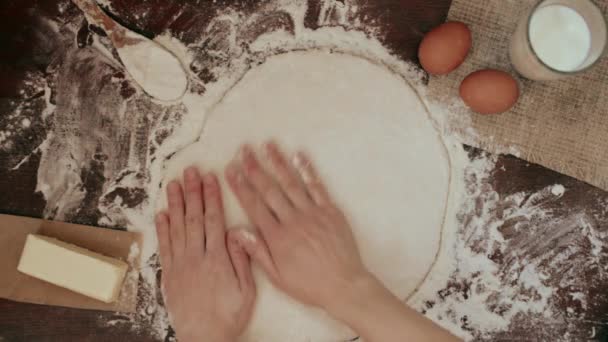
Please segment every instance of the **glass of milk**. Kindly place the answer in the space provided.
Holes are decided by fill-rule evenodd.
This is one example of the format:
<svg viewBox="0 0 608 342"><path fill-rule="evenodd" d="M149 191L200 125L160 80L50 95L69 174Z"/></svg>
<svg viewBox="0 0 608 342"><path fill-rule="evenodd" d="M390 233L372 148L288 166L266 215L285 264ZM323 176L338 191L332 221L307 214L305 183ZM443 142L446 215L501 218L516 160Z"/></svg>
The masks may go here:
<svg viewBox="0 0 608 342"><path fill-rule="evenodd" d="M579 73L593 66L605 53L608 49L608 25L600 9L590 0L543 0L538 3L521 19L511 40L510 49L510 59L516 70L524 77L535 80L553 80Z"/></svg>

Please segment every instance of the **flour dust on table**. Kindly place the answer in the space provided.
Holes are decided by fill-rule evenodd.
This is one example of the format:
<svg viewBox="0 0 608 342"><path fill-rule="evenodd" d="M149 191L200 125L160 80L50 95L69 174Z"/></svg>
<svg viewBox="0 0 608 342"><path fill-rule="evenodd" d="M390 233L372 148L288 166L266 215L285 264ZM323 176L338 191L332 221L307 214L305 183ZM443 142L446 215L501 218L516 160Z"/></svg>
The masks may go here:
<svg viewBox="0 0 608 342"><path fill-rule="evenodd" d="M143 234L141 280L137 314L100 315L99 325L153 336L159 340L172 341L173 335L158 286L159 269L153 219L166 177L178 175L177 162L199 148L208 165L218 171L246 137L256 143L274 134L290 153L299 148L308 149L354 224L358 240L370 243L363 247L367 264L409 305L466 340L492 341L523 325L533 336L545 322L563 322L565 316L586 319L585 310L594 302L585 290L585 268L602 272L606 257L599 243L608 237L583 210L574 210L564 218L552 214L550 207L571 194L567 185L503 196L491 179L500 172L491 156L471 157L462 147L462 137L476 136L470 120L459 101L430 103L425 93L425 74L387 47L383 19L366 11L370 2L359 0L271 0L241 7L230 6L228 1L207 2L203 5L182 4L181 14L197 17L178 29L171 29L153 38L186 65L189 87L181 100L169 103L152 98L130 78L109 40L88 25L79 11L70 11L71 1L59 0L61 18L41 22L41 46L58 46L46 71L30 71L20 87L20 98L0 103L9 114L0 123L0 153L11 156L3 167L17 173L39 161L36 189L43 195L44 217L139 231ZM267 309L273 300L314 327L293 324L275 332L304 336L311 331L353 337L350 331L317 311L303 307L269 290L267 282L258 274L261 300L256 317L274 317L275 312ZM280 113L266 111L258 117L267 119L258 130L242 130L261 120L244 121L250 111L233 111L241 94L256 93L260 99L295 88L296 84L265 71L287 70L302 82L318 83L318 89L306 89L319 103L291 98L298 106L280 103L290 97L278 96L268 103L291 108ZM432 232L414 233L403 222L421 203L411 203L420 184L411 184L415 176L427 181L434 175L444 185L430 184L435 193L418 197L439 199L433 215L428 206L417 219ZM119 2L105 0L105 8L121 17L130 16L135 26L157 17L152 11L143 14L144 5L121 10ZM561 333L575 330L570 324L546 324L541 340L578 340ZM328 112L328 95L320 91L335 86L336 99L357 94L339 102L342 111ZM230 194L225 195L232 222L246 221ZM301 65L306 71L320 54L330 63L304 75L289 65ZM369 188L370 203L360 203L352 183ZM560 293L573 298L566 314L555 298ZM275 130L297 124L307 129L289 136ZM431 120L424 121L417 94L430 110ZM152 73L168 78L165 68L143 68L144 73ZM250 87L252 78L273 85L258 89ZM378 217L377 208L390 202L387 217ZM248 335L262 334L263 326L252 323ZM365 74L373 84L373 89L359 86ZM319 110L309 117L301 115L309 105ZM442 214L446 214L441 235L438 221ZM234 128L239 135L217 136ZM382 243L380 257L370 252ZM439 142L449 151L441 158ZM399 251L391 237L403 242ZM416 165L427 165L423 175ZM440 197L448 186L449 198ZM333 141L321 148L318 141ZM377 177L360 176L363 170ZM383 256L386 267L376 265ZM428 166L433 155L438 164ZM350 100L361 106L347 107ZM370 227L385 234L372 234ZM552 243L565 248L550 249ZM440 250L436 261L430 256ZM443 168L447 157L450 170Z"/></svg>
<svg viewBox="0 0 608 342"><path fill-rule="evenodd" d="M244 142L260 144L272 137L288 151L303 150L313 157L323 180L351 223L365 264L396 296L405 300L419 287L432 267L439 250L449 187L450 169L447 151L417 94L404 79L382 66L365 59L346 54L317 51L287 53L268 58L263 64L250 70L210 111L199 140L171 157L166 166L163 189L168 181L181 178L183 169L194 164L202 171L214 171L220 175ZM243 341L345 341L356 337L355 333L332 319L321 310L298 303L276 289L261 271L256 270L257 299L252 320ZM228 227L247 226L249 221L225 182L222 178L223 192ZM166 195L161 192L158 209L166 208Z"/></svg>

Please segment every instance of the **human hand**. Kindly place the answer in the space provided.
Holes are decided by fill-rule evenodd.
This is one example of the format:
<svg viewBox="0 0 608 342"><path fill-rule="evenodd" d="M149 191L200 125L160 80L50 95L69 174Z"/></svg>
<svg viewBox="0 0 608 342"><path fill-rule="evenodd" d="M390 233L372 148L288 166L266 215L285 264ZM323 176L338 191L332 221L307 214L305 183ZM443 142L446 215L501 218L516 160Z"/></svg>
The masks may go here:
<svg viewBox="0 0 608 342"><path fill-rule="evenodd" d="M261 266L275 286L301 302L323 308L333 314L343 305L345 289L371 277L363 265L350 225L341 210L337 208L306 156L301 153L296 154L293 167L274 143L265 144L264 148L269 161L269 171L263 167L250 146L243 146L239 157L229 165L226 171L226 178L251 222L260 230L253 235L248 231L228 233L237 238L254 261Z"/></svg>
<svg viewBox="0 0 608 342"><path fill-rule="evenodd" d="M235 239L227 238L220 190L217 178L211 174L204 175L202 180L196 168L190 167L184 171L184 192L177 181L170 182L167 187L168 210L157 215L156 222L162 271L162 294L179 341L207 341L214 342L235 341L243 331L250 318L255 297L255 285L253 280L248 256Z"/></svg>
<svg viewBox="0 0 608 342"><path fill-rule="evenodd" d="M239 157L231 163L225 172L227 180L250 219L258 228L257 232L241 231L230 231L228 235L236 238L255 262L261 266L276 287L302 302L320 307L355 330L367 341L458 341L455 337L406 305L390 291L364 267L349 224L343 213L333 202L307 157L301 153L297 154L292 167L274 144L267 144L265 148L269 161L268 170L260 163L249 146L244 146Z"/></svg>

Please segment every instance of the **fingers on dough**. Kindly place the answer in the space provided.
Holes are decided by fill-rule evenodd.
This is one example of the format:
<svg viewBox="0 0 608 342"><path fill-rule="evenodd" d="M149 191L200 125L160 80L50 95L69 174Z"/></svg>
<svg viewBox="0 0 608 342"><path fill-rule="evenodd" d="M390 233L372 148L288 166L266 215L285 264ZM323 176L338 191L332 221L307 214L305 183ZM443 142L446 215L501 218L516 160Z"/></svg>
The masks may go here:
<svg viewBox="0 0 608 342"><path fill-rule="evenodd" d="M290 163L287 162L285 155L280 150L277 144L273 142L265 143L265 150L270 160L272 168L277 180L283 191L298 209L308 209L312 206L312 201L299 175Z"/></svg>
<svg viewBox="0 0 608 342"><path fill-rule="evenodd" d="M264 201L280 220L284 221L289 219L293 214L294 210L292 205L279 186L260 164L256 156L250 146L244 145L241 151L242 162L245 176L247 180L259 194Z"/></svg>
<svg viewBox="0 0 608 342"><path fill-rule="evenodd" d="M259 228L265 239L272 239L273 234L276 234L276 230L280 228L277 220L270 210L262 200L259 195L246 180L238 161L232 161L226 169L226 178L232 190L235 194L240 204L252 223Z"/></svg>
<svg viewBox="0 0 608 342"><path fill-rule="evenodd" d="M254 262L256 262L264 271L268 276L271 281L277 285L279 284L279 279L278 272L276 269L275 263L265 240L255 231L244 229L240 229L236 230L231 230L229 233L231 238L233 238L237 240Z"/></svg>
<svg viewBox="0 0 608 342"><path fill-rule="evenodd" d="M169 229L169 218L166 212L161 212L157 214L155 221L159 246L160 259L160 263L163 271L167 272L171 266L172 262L172 258L171 241Z"/></svg>
<svg viewBox="0 0 608 342"><path fill-rule="evenodd" d="M179 255L183 253L185 248L185 229L184 214L185 212L183 195L181 185L176 181L171 181L167 187L167 197L170 222L170 230L173 256Z"/></svg>
<svg viewBox="0 0 608 342"><path fill-rule="evenodd" d="M320 206L328 205L332 203L331 199L326 187L320 179L316 170L308 157L302 152L297 152L293 159L293 163L295 166L305 184L310 195L316 204Z"/></svg>
<svg viewBox="0 0 608 342"><path fill-rule="evenodd" d="M185 223L186 248L191 249L196 252L204 250L205 243L204 220L204 208L202 182L198 169L195 167L189 167L184 172Z"/></svg>
<svg viewBox="0 0 608 342"><path fill-rule="evenodd" d="M237 277L239 282L239 285L242 291L246 292L250 291L255 288L255 286L251 270L249 256L246 251L241 245L238 239L234 235L230 235L228 239L228 249L231 260Z"/></svg>
<svg viewBox="0 0 608 342"><path fill-rule="evenodd" d="M217 177L213 174L206 174L203 176L205 207L205 229L207 236L207 248L210 253L214 253L217 251L222 251L226 249L225 236L225 216L223 208L221 193Z"/></svg>

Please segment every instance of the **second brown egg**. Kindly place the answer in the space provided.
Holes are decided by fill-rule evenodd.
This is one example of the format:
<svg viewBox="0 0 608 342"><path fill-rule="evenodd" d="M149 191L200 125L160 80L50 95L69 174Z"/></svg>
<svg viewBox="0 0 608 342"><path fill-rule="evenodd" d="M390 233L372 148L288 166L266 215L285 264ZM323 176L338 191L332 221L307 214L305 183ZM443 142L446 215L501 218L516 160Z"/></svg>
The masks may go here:
<svg viewBox="0 0 608 342"><path fill-rule="evenodd" d="M505 72L497 70L488 69L476 71L472 73L463 80L460 87L460 95L464 102L474 111L481 114L497 114L507 111L514 106L518 99L519 95L519 88L517 82L512 76Z"/></svg>

